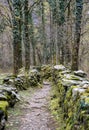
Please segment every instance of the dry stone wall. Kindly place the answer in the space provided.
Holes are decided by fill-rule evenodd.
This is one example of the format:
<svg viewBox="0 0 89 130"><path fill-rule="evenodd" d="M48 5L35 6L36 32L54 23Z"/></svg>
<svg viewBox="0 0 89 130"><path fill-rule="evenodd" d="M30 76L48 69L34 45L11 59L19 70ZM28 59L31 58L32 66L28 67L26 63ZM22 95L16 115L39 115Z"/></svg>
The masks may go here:
<svg viewBox="0 0 89 130"><path fill-rule="evenodd" d="M53 85L56 91L55 92L53 95L52 100L56 99L57 97L58 101L57 104L57 108L53 107L56 109L54 111L58 112L58 108L59 110L61 107L63 120L65 124L64 127L64 129L69 130L89 130L89 79L87 79L87 77L86 73L81 70L76 71L72 72L72 71L66 68L62 65L57 65L53 67L52 72L52 77Z"/></svg>
<svg viewBox="0 0 89 130"><path fill-rule="evenodd" d="M42 83L42 79L40 73L41 72L39 72L35 69L30 70L29 73L30 74L25 74L25 71L24 73L23 68L20 73L15 77L11 75L6 76L3 80L3 77L0 81L0 130L3 130L5 126L6 121L7 121L8 116L7 112L8 114L8 108L10 107L14 107L14 106L18 100L19 101L20 101L20 97L18 93L19 90L25 90L29 88L30 87L36 87Z"/></svg>

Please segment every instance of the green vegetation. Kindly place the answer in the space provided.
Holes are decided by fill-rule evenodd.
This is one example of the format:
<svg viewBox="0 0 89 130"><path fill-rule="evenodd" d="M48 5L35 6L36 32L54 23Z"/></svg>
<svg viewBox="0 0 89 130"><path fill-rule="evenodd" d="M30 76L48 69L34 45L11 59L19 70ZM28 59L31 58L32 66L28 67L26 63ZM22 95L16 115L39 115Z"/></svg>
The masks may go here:
<svg viewBox="0 0 89 130"><path fill-rule="evenodd" d="M79 130L88 130L89 126L88 127L89 117L89 113L88 115L89 109L89 93L88 82L89 82L84 76L84 78L82 77L82 82L78 82L81 81L81 77L73 75L73 71L72 73L69 72L67 77L66 75L66 78L64 73L62 73L64 70L61 71L54 68L54 74L52 79L53 79L52 87L51 96L50 108L52 113L56 118L61 125L60 128L60 130ZM64 83L66 80L66 79L70 82L68 83ZM65 78L64 82L62 81L64 78L65 76ZM75 82L79 84L75 84L74 80L75 81L77 81ZM83 82L85 82L84 84L80 84ZM68 72L67 70L66 72ZM69 80L68 78L69 76ZM71 81L71 85L70 83ZM87 81L87 85L86 83Z"/></svg>

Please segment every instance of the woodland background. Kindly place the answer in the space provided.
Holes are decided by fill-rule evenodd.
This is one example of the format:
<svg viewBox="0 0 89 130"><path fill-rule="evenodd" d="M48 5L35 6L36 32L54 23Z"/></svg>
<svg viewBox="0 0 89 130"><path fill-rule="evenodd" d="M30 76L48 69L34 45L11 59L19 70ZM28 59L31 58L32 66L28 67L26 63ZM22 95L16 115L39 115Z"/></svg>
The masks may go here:
<svg viewBox="0 0 89 130"><path fill-rule="evenodd" d="M24 28L26 17L24 9L24 0L20 1L21 8L18 8L22 14L22 18L17 15L18 16L15 20L20 21L21 28L21 43L22 47L21 51L22 59L22 67L25 66L25 50L26 52L25 43L28 42L29 46L30 66L32 66L44 64L57 64L61 63L67 66L71 67L72 62L73 48L75 33L76 24L76 19L79 20L81 28L79 45L78 62L78 68L84 70L88 75L89 69L89 18L89 2L88 0L84 0L83 2L82 15L81 12L82 18L81 16L77 19L76 12L76 2L80 2L80 7L82 3L78 0L64 0L64 2L61 0L32 0L33 1L29 0L27 2L27 10L29 10L28 18L28 24L26 29L28 29L29 35L27 41L24 40L25 32ZM10 71L11 73L13 69L13 22L12 14L15 9L12 4L11 1L7 0L0 0L0 71L6 72ZM11 6L13 10L11 10L10 6ZM20 7L18 4L17 5Z"/></svg>

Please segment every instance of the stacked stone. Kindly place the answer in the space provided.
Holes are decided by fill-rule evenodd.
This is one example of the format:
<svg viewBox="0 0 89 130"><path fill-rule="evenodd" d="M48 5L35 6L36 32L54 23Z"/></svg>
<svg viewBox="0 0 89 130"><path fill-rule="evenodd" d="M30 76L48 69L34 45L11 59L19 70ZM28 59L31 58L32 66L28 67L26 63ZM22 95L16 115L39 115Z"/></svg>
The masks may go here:
<svg viewBox="0 0 89 130"><path fill-rule="evenodd" d="M62 65L55 65L53 69L53 81L55 88L57 92L57 95L56 92L54 98L58 98L58 102L59 108L63 109L62 110L64 120L65 124L65 129L68 130L89 130L89 81L85 72L81 70L76 71L72 72L72 71L66 68Z"/></svg>
<svg viewBox="0 0 89 130"><path fill-rule="evenodd" d="M33 69L31 70L30 70L28 74L24 72L21 73L21 72L15 77L11 76L7 76L4 80L4 81L7 85L11 85L15 87L16 88L18 89L16 90L25 90L29 88L30 87L35 87L42 83L42 78L40 77L42 77L40 73L37 69Z"/></svg>
<svg viewBox="0 0 89 130"><path fill-rule="evenodd" d="M10 85L5 84L5 83L7 80L6 78L4 81L4 84L1 84L0 87L0 130L3 130L5 126L5 122L6 122L8 117L7 112L8 107L15 107L13 106L17 103L16 102L20 100L19 96L17 92L17 89L13 87Z"/></svg>
<svg viewBox="0 0 89 130"><path fill-rule="evenodd" d="M50 65L43 65L41 68L42 78L47 80L48 79L49 81L52 76L52 68L54 68Z"/></svg>
<svg viewBox="0 0 89 130"><path fill-rule="evenodd" d="M7 111L8 107L15 107L13 106L17 103L16 102L20 100L18 93L19 90L25 90L29 87L35 87L42 83L42 79L40 73L35 69L33 69L29 71L29 74L23 73L25 72L21 72L15 77L11 75L9 75L5 78L3 80L0 86L0 130L3 130L5 126L5 123L8 117L7 115Z"/></svg>

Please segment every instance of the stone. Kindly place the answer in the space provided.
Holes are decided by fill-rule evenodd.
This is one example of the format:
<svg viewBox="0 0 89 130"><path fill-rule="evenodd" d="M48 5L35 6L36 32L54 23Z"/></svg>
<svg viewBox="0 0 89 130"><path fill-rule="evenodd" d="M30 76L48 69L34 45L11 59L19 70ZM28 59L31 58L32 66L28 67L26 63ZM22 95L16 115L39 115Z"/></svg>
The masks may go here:
<svg viewBox="0 0 89 130"><path fill-rule="evenodd" d="M72 74L64 74L64 77L67 79L72 80L83 81L84 79L78 76L76 76Z"/></svg>
<svg viewBox="0 0 89 130"><path fill-rule="evenodd" d="M74 71L74 74L78 76L83 77L85 78L87 75L84 71L80 70L76 71Z"/></svg>
<svg viewBox="0 0 89 130"><path fill-rule="evenodd" d="M82 87L82 88L87 89L89 88L89 84L84 84Z"/></svg>
<svg viewBox="0 0 89 130"><path fill-rule="evenodd" d="M87 80L85 80L81 82L80 86L83 87L85 85L89 86L89 81Z"/></svg>
<svg viewBox="0 0 89 130"><path fill-rule="evenodd" d="M38 72L37 69L33 69L29 71L31 72L29 73L37 73Z"/></svg>
<svg viewBox="0 0 89 130"><path fill-rule="evenodd" d="M8 83L9 81L9 77L5 77L7 78L4 78L3 83Z"/></svg>
<svg viewBox="0 0 89 130"><path fill-rule="evenodd" d="M71 72L71 70L65 70L60 73L62 74L70 74Z"/></svg>
<svg viewBox="0 0 89 130"><path fill-rule="evenodd" d="M20 74L16 77L19 78L25 78L25 74Z"/></svg>
<svg viewBox="0 0 89 130"><path fill-rule="evenodd" d="M55 65L54 68L56 70L63 71L67 69L62 65Z"/></svg>
<svg viewBox="0 0 89 130"><path fill-rule="evenodd" d="M83 96L81 98L80 105L81 103L81 108L87 110L89 109L89 97Z"/></svg>
<svg viewBox="0 0 89 130"><path fill-rule="evenodd" d="M70 87L75 85L79 85L81 82L81 81L69 80L65 78L63 78L62 81L62 85L66 87Z"/></svg>
<svg viewBox="0 0 89 130"><path fill-rule="evenodd" d="M78 94L84 93L86 90L86 89L75 87L77 88L73 88L72 91L72 95L73 99L76 99Z"/></svg>
<svg viewBox="0 0 89 130"><path fill-rule="evenodd" d="M13 75L9 75L3 79L3 84L12 85L14 85L14 79Z"/></svg>
<svg viewBox="0 0 89 130"><path fill-rule="evenodd" d="M4 100L3 101L7 100L7 97L4 95L0 93L0 100Z"/></svg>
<svg viewBox="0 0 89 130"><path fill-rule="evenodd" d="M20 100L20 98L17 92L17 89L12 87L9 85L3 84L5 85L0 85L0 101L3 100L3 101L7 101L11 107L15 105L16 102Z"/></svg>

